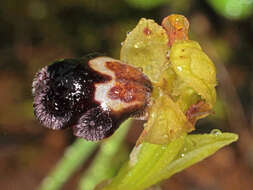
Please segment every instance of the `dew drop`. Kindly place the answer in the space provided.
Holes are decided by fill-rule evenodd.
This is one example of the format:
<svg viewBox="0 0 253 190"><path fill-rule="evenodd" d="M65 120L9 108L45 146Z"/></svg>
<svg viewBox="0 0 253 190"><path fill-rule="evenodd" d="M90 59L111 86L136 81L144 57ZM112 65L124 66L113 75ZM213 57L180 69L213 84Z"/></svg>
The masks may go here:
<svg viewBox="0 0 253 190"><path fill-rule="evenodd" d="M143 44L142 42L138 42L134 44L134 48L140 48L144 45Z"/></svg>
<svg viewBox="0 0 253 190"><path fill-rule="evenodd" d="M177 65L177 70L180 71L182 71L182 67L178 66Z"/></svg>
<svg viewBox="0 0 253 190"><path fill-rule="evenodd" d="M221 135L223 133L218 129L214 129L211 131L211 135L212 134L216 136Z"/></svg>
<svg viewBox="0 0 253 190"><path fill-rule="evenodd" d="M182 158L186 155L182 153L183 154L180 154L181 159Z"/></svg>

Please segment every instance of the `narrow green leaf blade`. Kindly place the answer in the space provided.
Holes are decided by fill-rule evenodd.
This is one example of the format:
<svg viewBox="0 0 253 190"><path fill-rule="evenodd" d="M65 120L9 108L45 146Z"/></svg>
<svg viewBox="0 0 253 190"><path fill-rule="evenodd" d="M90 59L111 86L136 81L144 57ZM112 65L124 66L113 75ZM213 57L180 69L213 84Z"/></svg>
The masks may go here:
<svg viewBox="0 0 253 190"><path fill-rule="evenodd" d="M99 144L99 143L90 142L86 141L83 139L77 139L65 152L63 158L59 161L55 167L51 172L42 182L38 189L41 190L56 190L60 189L69 178L83 163L92 153Z"/></svg>
<svg viewBox="0 0 253 190"><path fill-rule="evenodd" d="M223 147L231 143L236 141L238 139L238 135L231 133L221 133L221 132L217 130L216 133L207 134L189 135L185 138L185 143L183 147L177 156L168 166L163 169L157 174L153 175L150 179L152 183L156 183L164 179L167 179L174 174L179 172L188 167L204 159L213 154L218 150Z"/></svg>

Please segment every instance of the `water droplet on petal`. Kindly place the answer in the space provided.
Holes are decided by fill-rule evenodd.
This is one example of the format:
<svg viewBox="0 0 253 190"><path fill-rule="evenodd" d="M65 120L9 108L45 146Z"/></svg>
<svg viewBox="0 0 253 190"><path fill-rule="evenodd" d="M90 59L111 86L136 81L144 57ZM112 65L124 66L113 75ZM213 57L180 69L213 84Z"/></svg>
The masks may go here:
<svg viewBox="0 0 253 190"><path fill-rule="evenodd" d="M181 68L183 67L178 66L177 65L177 70L180 71L184 70Z"/></svg>
<svg viewBox="0 0 253 190"><path fill-rule="evenodd" d="M221 135L223 133L218 129L214 129L211 131L211 135L212 134L216 136Z"/></svg>
<svg viewBox="0 0 253 190"><path fill-rule="evenodd" d="M144 44L142 42L138 42L134 44L134 48L139 48L143 47Z"/></svg>

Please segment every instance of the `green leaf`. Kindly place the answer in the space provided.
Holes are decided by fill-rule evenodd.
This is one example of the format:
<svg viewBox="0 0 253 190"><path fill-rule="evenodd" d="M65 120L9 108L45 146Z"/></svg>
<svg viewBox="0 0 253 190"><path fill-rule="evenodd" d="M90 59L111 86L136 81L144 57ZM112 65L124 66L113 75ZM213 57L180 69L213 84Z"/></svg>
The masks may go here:
<svg viewBox="0 0 253 190"><path fill-rule="evenodd" d="M99 144L97 143L92 142L88 142L83 139L77 139L65 152L63 158L58 162L56 166L48 176L44 179L42 183L38 189L41 190L56 190L60 189L69 178L83 163L92 153Z"/></svg>
<svg viewBox="0 0 253 190"><path fill-rule="evenodd" d="M238 137L238 135L231 133L222 133L218 130L212 130L214 131L209 134L188 135L185 140L185 143L179 154L177 156L170 164L148 179L153 181L152 182L152 183L156 183L164 179L167 179L174 174L179 172L188 167L200 161L213 154L218 150L223 147L233 142L237 141Z"/></svg>

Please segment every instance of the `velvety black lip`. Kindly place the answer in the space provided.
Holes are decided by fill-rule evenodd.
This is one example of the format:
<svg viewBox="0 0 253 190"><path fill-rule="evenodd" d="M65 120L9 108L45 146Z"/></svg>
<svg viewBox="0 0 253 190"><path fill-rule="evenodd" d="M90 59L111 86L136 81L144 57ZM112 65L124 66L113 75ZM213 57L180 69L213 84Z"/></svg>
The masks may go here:
<svg viewBox="0 0 253 190"><path fill-rule="evenodd" d="M42 69L37 74L35 79L33 83L34 107L34 111L35 115L43 125L49 128L55 129L59 129L64 128L72 124L74 124L76 119L83 113L90 109L99 105L99 103L94 101L95 83L101 82L105 82L112 79L109 76L103 75L91 69L87 63L82 59L63 59L65 60L58 61L49 66Z"/></svg>
<svg viewBox="0 0 253 190"><path fill-rule="evenodd" d="M109 136L118 128L114 123L113 117L110 115L110 111L108 110L103 110L101 106L97 106L97 107L91 109L81 116L77 124L73 126L73 132L75 136L83 138L87 140L94 141L98 141L105 138Z"/></svg>

